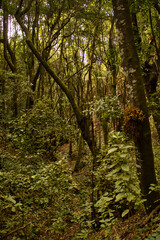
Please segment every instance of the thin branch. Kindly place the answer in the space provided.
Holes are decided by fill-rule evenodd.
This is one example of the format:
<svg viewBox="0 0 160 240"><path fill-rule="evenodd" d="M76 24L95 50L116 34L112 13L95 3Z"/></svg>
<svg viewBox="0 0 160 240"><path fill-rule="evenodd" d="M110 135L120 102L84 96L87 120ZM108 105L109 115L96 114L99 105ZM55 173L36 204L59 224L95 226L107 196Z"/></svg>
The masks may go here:
<svg viewBox="0 0 160 240"><path fill-rule="evenodd" d="M28 3L25 9L23 11L22 9L21 11L24 0L21 0L20 4L17 10L15 15L21 17L29 11L33 2L35 1L33 0L28 1Z"/></svg>
<svg viewBox="0 0 160 240"><path fill-rule="evenodd" d="M160 205L159 205L154 209L153 210L145 220L145 222L144 220L142 224L141 222L141 227L145 226L147 223L156 212L160 209Z"/></svg>
<svg viewBox="0 0 160 240"><path fill-rule="evenodd" d="M151 11L149 8L149 17L150 21L151 31L154 43L156 50L156 52L159 59L159 50L157 45L156 38L154 33L152 19Z"/></svg>
<svg viewBox="0 0 160 240"><path fill-rule="evenodd" d="M23 4L24 0L20 0L20 3L18 9L17 7L16 15L18 15L19 14Z"/></svg>
<svg viewBox="0 0 160 240"><path fill-rule="evenodd" d="M54 30L56 26L59 22L61 15L61 14L63 10L65 1L63 1L63 3L61 7L58 12L58 14L54 22L51 27L51 32L53 32L53 30Z"/></svg>
<svg viewBox="0 0 160 240"><path fill-rule="evenodd" d="M15 63L16 62L16 58L14 53L11 48L9 43L8 42L7 40L7 49L10 55L12 62ZM0 39L0 43L3 43L4 45L4 39Z"/></svg>
<svg viewBox="0 0 160 240"><path fill-rule="evenodd" d="M78 70L67 79L67 81L68 81L77 74L89 66L89 64L86 65L80 69Z"/></svg>

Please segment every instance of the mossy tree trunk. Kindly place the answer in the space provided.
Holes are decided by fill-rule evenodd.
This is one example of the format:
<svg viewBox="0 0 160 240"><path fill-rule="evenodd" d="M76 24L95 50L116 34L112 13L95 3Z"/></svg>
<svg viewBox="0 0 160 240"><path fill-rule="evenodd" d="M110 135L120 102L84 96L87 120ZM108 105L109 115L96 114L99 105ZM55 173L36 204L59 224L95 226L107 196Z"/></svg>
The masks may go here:
<svg viewBox="0 0 160 240"><path fill-rule="evenodd" d="M147 211L150 212L156 205L159 198L159 194L153 191L153 192L149 194L149 188L151 184L157 184L156 179L154 165L154 159L152 147L150 126L149 124L148 113L144 88L143 80L140 67L136 46L134 40L133 32L132 27L129 7L128 0L112 0L113 5L114 13L116 20L117 37L118 39L123 68L128 81L128 89L130 97L131 103L136 107L142 110L145 115L145 118L142 126L139 130L139 134L134 140L137 151L136 152L136 156L138 167L138 175L140 182L140 186L143 197L147 199L145 206Z"/></svg>

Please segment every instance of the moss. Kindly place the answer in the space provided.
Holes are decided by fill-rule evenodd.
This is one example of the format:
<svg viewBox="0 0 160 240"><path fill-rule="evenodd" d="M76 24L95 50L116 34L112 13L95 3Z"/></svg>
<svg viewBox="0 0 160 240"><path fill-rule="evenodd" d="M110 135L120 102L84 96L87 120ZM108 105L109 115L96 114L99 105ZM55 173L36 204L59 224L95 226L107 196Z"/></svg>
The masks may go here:
<svg viewBox="0 0 160 240"><path fill-rule="evenodd" d="M128 106L124 111L124 130L126 133L128 135L134 139L138 137L140 134L145 116L142 110L141 110L134 106Z"/></svg>

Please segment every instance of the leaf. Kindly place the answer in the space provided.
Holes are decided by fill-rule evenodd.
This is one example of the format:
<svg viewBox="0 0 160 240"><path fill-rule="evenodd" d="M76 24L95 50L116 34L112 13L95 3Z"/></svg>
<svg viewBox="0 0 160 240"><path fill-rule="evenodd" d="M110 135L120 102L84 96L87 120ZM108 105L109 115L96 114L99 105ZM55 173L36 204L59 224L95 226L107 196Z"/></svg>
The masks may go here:
<svg viewBox="0 0 160 240"><path fill-rule="evenodd" d="M7 200L15 204L16 204L15 198L14 200L13 198L10 194L7 198L6 196L6 200Z"/></svg>
<svg viewBox="0 0 160 240"><path fill-rule="evenodd" d="M11 211L12 209L12 212L16 212L16 211L15 207L12 207Z"/></svg>
<svg viewBox="0 0 160 240"><path fill-rule="evenodd" d="M116 201L115 199L116 202L122 200L124 197L125 199L125 193L119 193L116 197Z"/></svg>
<svg viewBox="0 0 160 240"><path fill-rule="evenodd" d="M131 148L134 148L134 146L130 145L122 147L125 149Z"/></svg>
<svg viewBox="0 0 160 240"><path fill-rule="evenodd" d="M122 158L126 158L127 156L127 154L120 154L121 159Z"/></svg>
<svg viewBox="0 0 160 240"><path fill-rule="evenodd" d="M134 195L130 193L127 197L127 199L129 202L135 199L135 196Z"/></svg>
<svg viewBox="0 0 160 240"><path fill-rule="evenodd" d="M114 153L114 152L118 150L118 148L112 148L108 150L108 154Z"/></svg>
<svg viewBox="0 0 160 240"><path fill-rule="evenodd" d="M108 176L112 176L116 173L118 173L121 169L122 168L118 167L116 168L109 173Z"/></svg>
<svg viewBox="0 0 160 240"><path fill-rule="evenodd" d="M18 203L14 206L17 207L21 207L22 205L22 203Z"/></svg>
<svg viewBox="0 0 160 240"><path fill-rule="evenodd" d="M104 200L107 202L109 202L114 199L109 197L104 197Z"/></svg>
<svg viewBox="0 0 160 240"><path fill-rule="evenodd" d="M119 180L115 182L116 187L120 186L123 182L122 180Z"/></svg>
<svg viewBox="0 0 160 240"><path fill-rule="evenodd" d="M118 163L114 163L112 164L107 168L110 169L116 166L117 164Z"/></svg>
<svg viewBox="0 0 160 240"><path fill-rule="evenodd" d="M32 175L31 178L33 179L38 175Z"/></svg>
<svg viewBox="0 0 160 240"><path fill-rule="evenodd" d="M128 172L129 170L129 166L127 164L123 164L122 166L121 164L121 169L124 171Z"/></svg>
<svg viewBox="0 0 160 240"><path fill-rule="evenodd" d="M121 216L123 217L129 213L129 209L125 209L127 210L123 211Z"/></svg>
<svg viewBox="0 0 160 240"><path fill-rule="evenodd" d="M128 182L130 179L130 175L126 174L125 175L124 173L120 175L122 181L125 182L123 181L127 182L126 181Z"/></svg>

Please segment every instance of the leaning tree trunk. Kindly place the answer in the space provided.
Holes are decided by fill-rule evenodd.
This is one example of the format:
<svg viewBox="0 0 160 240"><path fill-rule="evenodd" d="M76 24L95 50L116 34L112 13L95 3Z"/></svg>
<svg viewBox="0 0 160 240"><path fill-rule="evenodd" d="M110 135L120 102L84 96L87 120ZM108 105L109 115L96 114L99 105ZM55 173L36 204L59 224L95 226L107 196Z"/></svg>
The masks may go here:
<svg viewBox="0 0 160 240"><path fill-rule="evenodd" d="M143 110L144 118L142 124L139 125L139 129L136 129L137 133L134 136L134 140L137 151L136 152L136 158L138 167L138 175L140 182L140 186L143 197L147 199L145 203L146 210L149 212L156 206L157 202L160 198L158 193L154 191L151 193L149 193L149 188L151 184L156 184L156 179L154 165L154 159L152 147L150 126L149 123L146 101L142 76L137 52L134 40L130 14L128 0L112 0L114 12L116 20L117 35L120 49L120 53L122 61L124 72L128 80L129 89L128 89L132 104L134 109L139 109L136 111L142 114Z"/></svg>

